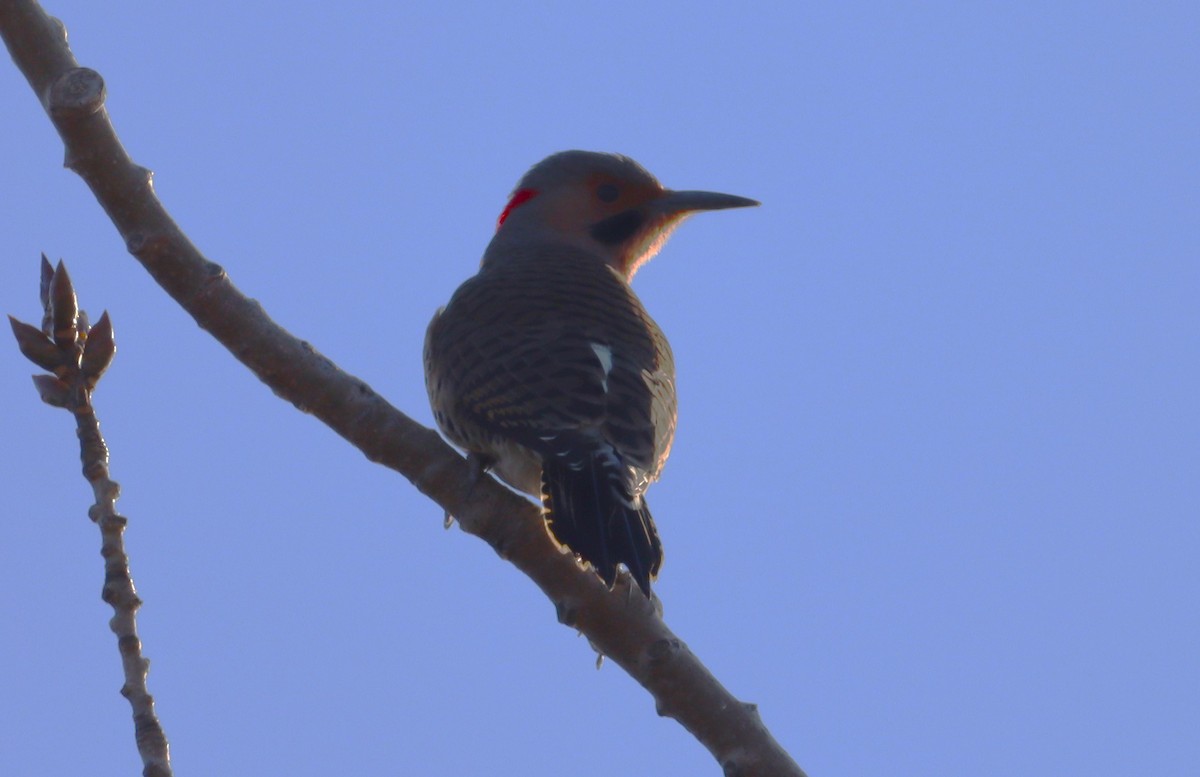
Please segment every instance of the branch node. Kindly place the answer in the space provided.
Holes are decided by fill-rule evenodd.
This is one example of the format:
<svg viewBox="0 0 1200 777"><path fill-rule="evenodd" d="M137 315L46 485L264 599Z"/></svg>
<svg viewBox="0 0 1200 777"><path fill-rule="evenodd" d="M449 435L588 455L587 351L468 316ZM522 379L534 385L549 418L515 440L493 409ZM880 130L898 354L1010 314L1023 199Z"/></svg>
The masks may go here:
<svg viewBox="0 0 1200 777"><path fill-rule="evenodd" d="M101 482L93 482L94 491L97 501L104 501L112 503L118 500L121 492L119 483L110 479L106 478ZM114 520L121 522L117 525L123 527L127 519L118 515L113 515Z"/></svg>
<svg viewBox="0 0 1200 777"><path fill-rule="evenodd" d="M555 602L556 616L559 622L566 626L574 628L578 622L579 604L577 601L563 599Z"/></svg>
<svg viewBox="0 0 1200 777"><path fill-rule="evenodd" d="M101 598L105 603L116 608L121 598L115 581L107 581L102 587Z"/></svg>
<svg viewBox="0 0 1200 777"><path fill-rule="evenodd" d="M126 248L127 252L139 258L146 245L148 238L147 233L140 231L130 231L126 237Z"/></svg>
<svg viewBox="0 0 1200 777"><path fill-rule="evenodd" d="M126 237L126 250L141 261L145 262L151 259L159 258L169 253L172 247L172 241L170 236L161 232L150 232L135 230L128 233Z"/></svg>
<svg viewBox="0 0 1200 777"><path fill-rule="evenodd" d="M202 305L224 291L228 282L228 276L223 266L211 261L205 260L201 268L204 276L201 282L196 284L188 297L188 305ZM258 300L248 299L248 303L253 306L264 316L267 315ZM295 404L295 400L276 391L277 395L288 399ZM245 342L241 346L246 347Z"/></svg>
<svg viewBox="0 0 1200 777"><path fill-rule="evenodd" d="M104 529L119 532L125 530L129 519L121 515L109 512L106 512L98 522L103 530Z"/></svg>
<svg viewBox="0 0 1200 777"><path fill-rule="evenodd" d="M664 638L651 642L646 651L646 656L650 666L661 666L673 660L683 652L684 648L682 641L676 638Z"/></svg>
<svg viewBox="0 0 1200 777"><path fill-rule="evenodd" d="M102 76L91 68L79 67L67 71L54 81L49 93L48 108L53 117L70 120L80 120L93 115L103 107L106 95L106 89Z"/></svg>
<svg viewBox="0 0 1200 777"><path fill-rule="evenodd" d="M118 638L118 648L121 655L131 655L136 656L141 647L140 639L135 635L125 635ZM123 687L122 692L125 695Z"/></svg>
<svg viewBox="0 0 1200 777"><path fill-rule="evenodd" d="M69 45L69 39L68 32L64 23L59 18L51 16L46 16L48 20L58 37L60 37L64 45Z"/></svg>

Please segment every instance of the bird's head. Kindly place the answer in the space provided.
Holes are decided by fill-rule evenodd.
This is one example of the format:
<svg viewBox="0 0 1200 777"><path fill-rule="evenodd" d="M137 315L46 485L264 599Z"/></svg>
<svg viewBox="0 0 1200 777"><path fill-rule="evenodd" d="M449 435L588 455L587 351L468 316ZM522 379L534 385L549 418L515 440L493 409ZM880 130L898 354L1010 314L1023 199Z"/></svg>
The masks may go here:
<svg viewBox="0 0 1200 777"><path fill-rule="evenodd" d="M678 223L695 212L759 205L757 201L737 196L703 191L677 191L665 189L652 174L632 159L621 155L574 150L557 153L539 162L522 177L497 222L497 239L504 241L545 240L571 244L603 257L608 264L630 280L638 268L656 254Z"/></svg>

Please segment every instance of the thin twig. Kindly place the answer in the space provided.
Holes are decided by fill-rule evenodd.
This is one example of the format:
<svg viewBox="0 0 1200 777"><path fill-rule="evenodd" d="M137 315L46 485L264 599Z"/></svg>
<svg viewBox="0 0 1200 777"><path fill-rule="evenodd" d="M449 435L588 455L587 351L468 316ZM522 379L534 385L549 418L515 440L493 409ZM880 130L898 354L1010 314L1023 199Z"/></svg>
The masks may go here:
<svg viewBox="0 0 1200 777"><path fill-rule="evenodd" d="M115 611L109 625L116 637L124 674L122 693L129 701L135 723L135 737L145 777L168 777L172 774L168 743L147 687L149 661L143 655L135 617L141 603L135 589L123 540L127 519L115 511L120 486L110 478L108 451L91 398L93 389L116 353L110 319L106 313L90 328L84 314L77 307L76 296L63 263L54 268L42 257L42 303L45 312L41 329L9 317L20 350L37 365L51 372L34 376L34 381L44 402L71 411L76 421L83 472L93 489L95 501L87 514L100 527L104 565L103 598Z"/></svg>

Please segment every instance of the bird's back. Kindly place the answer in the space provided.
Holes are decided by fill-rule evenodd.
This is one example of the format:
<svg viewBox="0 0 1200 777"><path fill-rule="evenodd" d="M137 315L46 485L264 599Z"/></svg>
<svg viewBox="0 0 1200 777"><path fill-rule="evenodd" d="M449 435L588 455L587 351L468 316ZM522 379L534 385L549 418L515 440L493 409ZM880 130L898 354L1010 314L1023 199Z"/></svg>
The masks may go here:
<svg viewBox="0 0 1200 777"><path fill-rule="evenodd" d="M625 280L601 262L574 248L547 246L529 250L525 257L486 267L457 290L446 307L432 320L426 337L425 362L428 387L437 420L452 441L471 451L487 454L497 439L512 440L541 453L553 448L545 438L554 433L594 435L612 444L645 481L637 490L656 479L669 452L675 426L676 402L673 359L667 341Z"/></svg>
<svg viewBox="0 0 1200 777"><path fill-rule="evenodd" d="M546 247L502 264L486 266L457 290L447 306L434 317L427 332L425 355L427 385L438 424L453 442L483 457L507 483L543 499L554 536L590 561L611 585L617 563L625 563L645 591L661 563L661 546L642 494L656 480L669 453L677 418L673 358L665 338L624 279L601 261L569 247Z"/></svg>

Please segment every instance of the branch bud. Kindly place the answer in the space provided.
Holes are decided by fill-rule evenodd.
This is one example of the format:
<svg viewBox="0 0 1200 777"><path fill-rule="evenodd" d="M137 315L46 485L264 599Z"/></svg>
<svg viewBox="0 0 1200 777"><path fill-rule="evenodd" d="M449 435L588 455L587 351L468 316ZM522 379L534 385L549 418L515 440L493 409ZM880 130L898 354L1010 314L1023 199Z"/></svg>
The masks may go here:
<svg viewBox="0 0 1200 777"><path fill-rule="evenodd" d="M16 319L10 315L9 318L13 333L21 353L38 366L50 372L57 372L62 366L68 362L68 357L39 329Z"/></svg>
<svg viewBox="0 0 1200 777"><path fill-rule="evenodd" d="M106 310L92 328L88 331L81 362L81 370L83 378L89 390L94 387L100 378L111 363L116 351L111 321Z"/></svg>

